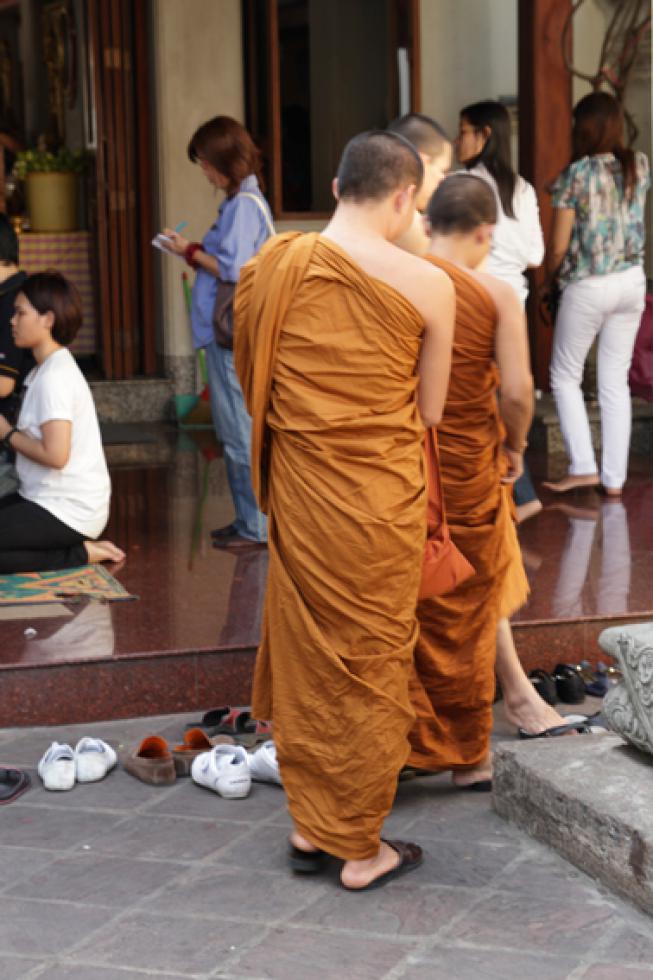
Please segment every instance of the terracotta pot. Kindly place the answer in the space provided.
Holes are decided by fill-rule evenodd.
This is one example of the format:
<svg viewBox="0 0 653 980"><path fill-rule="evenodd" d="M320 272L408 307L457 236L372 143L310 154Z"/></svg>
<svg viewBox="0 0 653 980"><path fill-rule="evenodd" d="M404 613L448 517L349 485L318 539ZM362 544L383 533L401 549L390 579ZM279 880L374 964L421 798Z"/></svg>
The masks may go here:
<svg viewBox="0 0 653 980"><path fill-rule="evenodd" d="M69 172L34 172L26 175L26 196L31 232L63 232L76 230L78 226L77 212L78 184L77 174Z"/></svg>

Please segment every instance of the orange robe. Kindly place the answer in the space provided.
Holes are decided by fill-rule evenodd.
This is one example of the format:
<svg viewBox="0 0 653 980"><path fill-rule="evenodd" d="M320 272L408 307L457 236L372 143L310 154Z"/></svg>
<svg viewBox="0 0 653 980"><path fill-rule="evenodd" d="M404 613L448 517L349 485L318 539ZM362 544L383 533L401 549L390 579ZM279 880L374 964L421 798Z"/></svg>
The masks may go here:
<svg viewBox="0 0 653 980"><path fill-rule="evenodd" d="M456 318L450 383L438 435L442 488L451 538L476 570L475 574L452 593L418 603L420 630L411 685L411 696L418 720L411 734L411 765L431 770L474 767L484 760L489 751L495 683L496 637L498 618L511 615L527 598L528 588L512 514L512 486L500 484L505 465L501 450L505 435L497 404L498 373L494 360L497 313L492 298L476 279L449 262L429 257L431 262L444 270L454 282L456 294Z"/></svg>
<svg viewBox="0 0 653 980"><path fill-rule="evenodd" d="M398 775L410 752L408 733L415 719L407 689L417 635L416 602L426 530L426 502L421 425L416 405L417 365L423 325L414 307L391 287L365 274L343 250L319 235L286 234L271 240L243 270L235 302L235 363L252 419L252 476L260 506L269 515L269 573L262 636L254 676L253 715L273 719L275 742L290 811L298 831L313 844L343 859L364 859L377 854L382 823L392 804Z"/></svg>

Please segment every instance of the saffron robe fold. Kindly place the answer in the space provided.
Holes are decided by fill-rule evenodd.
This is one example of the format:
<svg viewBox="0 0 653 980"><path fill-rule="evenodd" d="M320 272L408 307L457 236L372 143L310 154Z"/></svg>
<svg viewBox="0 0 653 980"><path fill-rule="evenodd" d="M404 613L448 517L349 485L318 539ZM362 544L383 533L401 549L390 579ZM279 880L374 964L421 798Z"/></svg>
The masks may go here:
<svg viewBox="0 0 653 980"><path fill-rule="evenodd" d="M492 298L477 280L451 263L429 256L429 261L445 271L454 282L456 297L456 317L450 383L438 433L441 481L450 533L453 541L475 569L475 574L450 594L418 602L420 634L415 653L415 668L411 681L411 697L418 719L411 733L410 765L435 771L473 767L483 762L489 751L495 683L496 633L499 617L511 615L527 599L528 587L513 519L512 486L500 483L506 467L501 448L506 436L497 405L498 372L494 359L497 312Z"/></svg>
<svg viewBox="0 0 653 980"><path fill-rule="evenodd" d="M393 802L398 774L410 751L407 735L415 719L407 689L417 635L416 604L426 532L426 502L421 423L416 406L417 364L424 323L412 305L394 289L364 273L343 250L319 235L285 235L272 239L242 271L235 304L235 362L253 424L252 476L259 503L269 516L269 572L261 642L255 665L253 715L273 719L275 743L291 815L299 833L329 853L345 859L365 859L378 853L381 825Z"/></svg>

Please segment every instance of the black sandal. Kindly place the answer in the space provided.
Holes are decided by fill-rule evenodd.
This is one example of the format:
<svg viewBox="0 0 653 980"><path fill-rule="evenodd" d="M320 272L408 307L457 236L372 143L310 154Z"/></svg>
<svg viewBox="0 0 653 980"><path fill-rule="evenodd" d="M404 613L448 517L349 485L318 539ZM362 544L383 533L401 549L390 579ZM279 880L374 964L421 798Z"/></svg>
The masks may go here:
<svg viewBox="0 0 653 980"><path fill-rule="evenodd" d="M299 849L289 842L288 857L290 867L293 872L297 874L317 874L324 871L329 858L325 851L319 850L310 852Z"/></svg>
<svg viewBox="0 0 653 980"><path fill-rule="evenodd" d="M423 858L422 848L417 844L395 840L388 840L382 839L382 842L387 844L399 854L399 863L388 871L373 880L363 887L358 888L348 886L341 882L341 888L351 892L366 892L383 886L392 880L410 871L414 870L422 864Z"/></svg>
<svg viewBox="0 0 653 980"><path fill-rule="evenodd" d="M578 667L570 664L561 663L556 666L553 674L556 686L556 690L560 701L570 704L581 704L585 699L585 686L583 678Z"/></svg>

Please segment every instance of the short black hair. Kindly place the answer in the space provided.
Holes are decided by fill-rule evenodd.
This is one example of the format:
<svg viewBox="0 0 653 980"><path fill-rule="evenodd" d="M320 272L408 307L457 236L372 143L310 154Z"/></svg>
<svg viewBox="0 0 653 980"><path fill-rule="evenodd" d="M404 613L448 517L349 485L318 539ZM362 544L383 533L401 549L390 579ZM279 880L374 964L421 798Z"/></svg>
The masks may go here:
<svg viewBox="0 0 653 980"><path fill-rule="evenodd" d="M18 256L19 252L18 243L18 238L10 220L5 213L0 213L0 264L7 265L18 265Z"/></svg>
<svg viewBox="0 0 653 980"><path fill-rule="evenodd" d="M408 113L393 120L387 127L387 131L401 135L406 139L420 152L433 157L440 155L446 145L450 143L449 137L443 127L429 116L419 113Z"/></svg>
<svg viewBox="0 0 653 980"><path fill-rule="evenodd" d="M495 224L497 220L497 203L494 191L483 178L465 172L461 172L445 177L430 199L426 212L432 230L444 234L461 233L465 234L484 224Z"/></svg>
<svg viewBox="0 0 653 980"><path fill-rule="evenodd" d="M420 188L424 174L424 168L421 159L412 144L400 135L381 130L371 130L358 134L349 141L344 150L337 170L338 191L340 199L360 202L382 200L398 189L412 184Z"/></svg>
<svg viewBox="0 0 653 980"><path fill-rule="evenodd" d="M42 315L52 311L54 318L52 337L58 344L69 346L74 340L82 324L83 315L81 298L76 286L59 272L55 270L49 270L28 276L21 286L19 292L24 294L31 305Z"/></svg>

